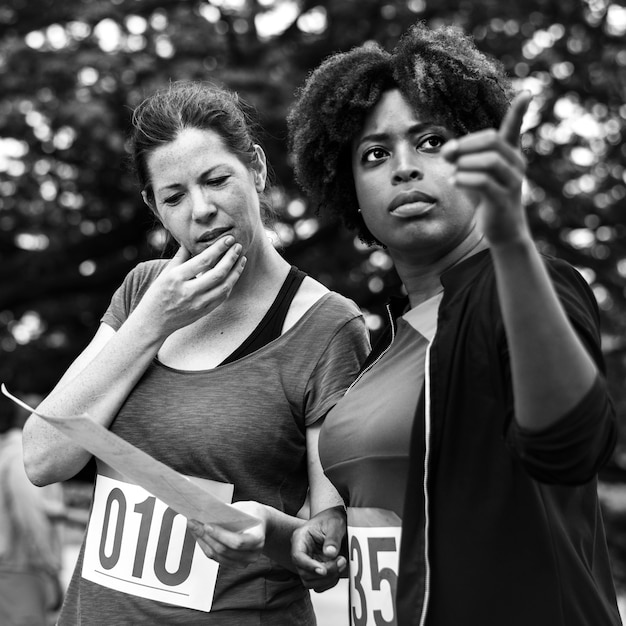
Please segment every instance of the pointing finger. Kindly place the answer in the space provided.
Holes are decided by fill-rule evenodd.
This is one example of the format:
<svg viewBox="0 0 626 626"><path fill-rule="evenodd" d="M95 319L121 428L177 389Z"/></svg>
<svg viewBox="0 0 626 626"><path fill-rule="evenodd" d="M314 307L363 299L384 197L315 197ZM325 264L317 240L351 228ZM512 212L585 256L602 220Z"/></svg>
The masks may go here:
<svg viewBox="0 0 626 626"><path fill-rule="evenodd" d="M524 117L532 98L532 94L528 91L523 91L515 97L500 126L499 133L503 139L513 146L517 146L519 142L521 128Z"/></svg>

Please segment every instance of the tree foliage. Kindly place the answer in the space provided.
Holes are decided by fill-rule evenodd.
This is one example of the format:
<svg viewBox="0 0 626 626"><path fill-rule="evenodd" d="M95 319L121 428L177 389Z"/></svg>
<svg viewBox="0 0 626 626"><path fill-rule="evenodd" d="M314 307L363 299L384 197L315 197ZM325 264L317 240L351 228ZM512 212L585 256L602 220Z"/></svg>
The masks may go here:
<svg viewBox="0 0 626 626"><path fill-rule="evenodd" d="M13 0L0 6L0 381L19 392L45 394L93 334L113 291L136 262L163 254L163 235L142 203L126 158L130 110L155 88L178 79L211 80L236 90L258 110L263 144L275 171L274 205L280 218L275 231L286 258L331 287L354 299L364 310L374 334L381 323L386 297L398 284L385 250L363 248L349 233L313 214L294 183L286 151L286 112L306 74L329 54L374 39L390 49L407 26L421 19L433 26L454 22L473 34L479 47L502 61L520 88L530 88L535 95L527 120L524 144L529 164L526 200L533 231L542 250L566 259L579 268L595 292L603 318L603 345L609 366L611 387L621 416L626 415L626 290L625 162L626 78L626 7L613 0L529 0L520 4L493 0L108 0ZM626 466L625 445L616 454L617 467Z"/></svg>

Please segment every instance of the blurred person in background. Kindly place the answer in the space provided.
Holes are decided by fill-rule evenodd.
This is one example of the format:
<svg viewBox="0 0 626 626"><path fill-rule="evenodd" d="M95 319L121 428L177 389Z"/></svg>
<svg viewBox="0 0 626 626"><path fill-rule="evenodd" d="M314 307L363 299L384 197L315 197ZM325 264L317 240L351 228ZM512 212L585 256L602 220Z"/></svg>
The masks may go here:
<svg viewBox="0 0 626 626"><path fill-rule="evenodd" d="M432 30L420 23L411 28L391 53L372 43L330 57L308 77L288 120L296 175L314 205L342 218L365 242L386 247L407 294L391 303L389 327L355 383L325 418L318 443L323 468L349 505L322 512L293 534L293 555L305 581L316 590L329 587L347 562L339 553L347 528L353 625L448 626L614 626L620 624L597 490L597 471L610 459L616 440L615 412L607 392L596 301L584 278L566 262L540 255L533 241L522 202L525 161L519 146L520 127L531 97L527 92L516 96L500 64L479 52L470 37L454 26Z"/></svg>
<svg viewBox="0 0 626 626"><path fill-rule="evenodd" d="M54 623L56 612L62 602L62 589L60 579L62 563L62 538L59 523L66 517L61 484L38 487L31 483L25 472L22 449L22 426L26 416L9 400L0 393L0 625L5 626L44 626Z"/></svg>

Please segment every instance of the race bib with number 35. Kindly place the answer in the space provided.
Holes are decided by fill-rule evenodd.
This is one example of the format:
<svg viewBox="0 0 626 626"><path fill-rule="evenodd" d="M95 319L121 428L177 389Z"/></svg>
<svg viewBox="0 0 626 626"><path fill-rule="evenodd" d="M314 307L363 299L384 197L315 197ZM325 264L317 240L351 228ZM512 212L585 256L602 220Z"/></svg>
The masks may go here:
<svg viewBox="0 0 626 626"><path fill-rule="evenodd" d="M350 614L351 626L393 626L397 624L395 610L395 599L397 584L401 530L401 520L395 513L382 509L349 507L347 511L348 533L348 551L350 582Z"/></svg>
<svg viewBox="0 0 626 626"><path fill-rule="evenodd" d="M141 487L98 473L94 494L93 504L87 533L82 572L84 578L100 585L122 592L183 607L209 612L211 608L219 564L205 555L187 528L185 517L177 513ZM232 485L224 485L225 493L232 492Z"/></svg>

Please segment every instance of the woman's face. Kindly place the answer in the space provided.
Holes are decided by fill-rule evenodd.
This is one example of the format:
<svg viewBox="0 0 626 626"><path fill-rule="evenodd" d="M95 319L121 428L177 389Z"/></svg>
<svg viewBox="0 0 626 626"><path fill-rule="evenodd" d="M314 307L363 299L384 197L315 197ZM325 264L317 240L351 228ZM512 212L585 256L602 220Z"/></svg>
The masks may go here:
<svg viewBox="0 0 626 626"><path fill-rule="evenodd" d="M227 148L219 134L211 130L188 128L180 132L175 140L156 149L147 156L147 167L153 191L155 209L164 226L179 243L189 251L191 255L196 255L217 239L227 234L233 235L242 246L244 255L264 231L260 215L259 194L264 188L266 179L266 167L264 154L260 147L256 147L257 157L252 165L247 166Z"/></svg>
<svg viewBox="0 0 626 626"><path fill-rule="evenodd" d="M358 202L366 225L375 238L386 246L396 262L401 259L413 263L427 263L435 261L452 251L467 238L475 235L475 201L465 192L458 190L449 180L455 168L440 156L441 146L454 135L439 124L416 113L398 89L385 92L367 117L363 129L352 143L352 168Z"/></svg>

